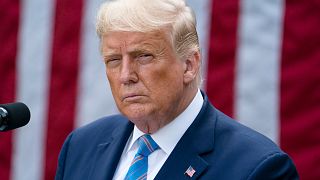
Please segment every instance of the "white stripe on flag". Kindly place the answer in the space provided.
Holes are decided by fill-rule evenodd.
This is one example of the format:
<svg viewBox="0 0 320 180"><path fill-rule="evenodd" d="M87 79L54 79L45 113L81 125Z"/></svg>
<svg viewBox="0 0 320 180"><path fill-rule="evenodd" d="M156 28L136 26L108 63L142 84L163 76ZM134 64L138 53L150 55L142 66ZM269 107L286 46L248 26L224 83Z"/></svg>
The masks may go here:
<svg viewBox="0 0 320 180"><path fill-rule="evenodd" d="M279 139L279 77L282 31L283 14L284 8L283 0L266 0L262 1L250 0L242 0L240 5L241 9L240 11L239 36L238 53L236 82L235 111L236 118L242 123L264 134L277 143Z"/></svg>
<svg viewBox="0 0 320 180"><path fill-rule="evenodd" d="M86 0L84 6L84 14L82 26L82 36L80 62L80 75L79 88L78 90L79 94L77 103L76 122L76 127L78 127L88 123L100 117L118 112L113 99L105 73L105 70L103 61L99 51L99 41L95 31L95 17L98 9L104 0Z"/></svg>
<svg viewBox="0 0 320 180"><path fill-rule="evenodd" d="M18 56L17 95L17 99L26 103L29 107L31 111L31 118L30 123L26 126L17 130L14 136L13 142L14 146L13 165L11 173L12 180L41 180L43 176L43 169L45 142L46 132L47 96L48 98L47 92L49 79L48 75L50 71L49 66L51 47L53 17L54 1L44 0L25 0L21 2L21 12Z"/></svg>
<svg viewBox="0 0 320 180"><path fill-rule="evenodd" d="M202 57L202 64L201 68L202 72L201 71L204 82L202 84L203 89L205 89L205 87L203 87L207 84L205 83L207 72L208 53L210 34L210 30L211 24L210 26L211 20L211 6L212 0L188 0L187 2L190 7L192 7L195 12L197 20L197 27L200 44L201 53Z"/></svg>

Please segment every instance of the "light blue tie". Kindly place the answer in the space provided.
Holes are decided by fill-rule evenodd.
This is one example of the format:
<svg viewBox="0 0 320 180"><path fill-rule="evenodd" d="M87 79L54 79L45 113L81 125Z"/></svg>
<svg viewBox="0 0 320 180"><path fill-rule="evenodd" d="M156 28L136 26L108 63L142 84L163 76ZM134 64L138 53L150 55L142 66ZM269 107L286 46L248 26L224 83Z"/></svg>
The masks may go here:
<svg viewBox="0 0 320 180"><path fill-rule="evenodd" d="M151 137L150 135L146 134L145 134L138 139L139 148L134 158L126 175L125 180L147 180L148 162L148 156L153 152L159 148L159 147L156 143Z"/></svg>

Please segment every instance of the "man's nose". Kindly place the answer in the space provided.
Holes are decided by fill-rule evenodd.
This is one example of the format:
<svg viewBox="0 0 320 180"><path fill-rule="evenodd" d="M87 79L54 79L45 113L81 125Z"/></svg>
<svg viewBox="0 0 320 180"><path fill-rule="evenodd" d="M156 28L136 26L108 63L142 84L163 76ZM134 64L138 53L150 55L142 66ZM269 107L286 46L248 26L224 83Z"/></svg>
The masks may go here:
<svg viewBox="0 0 320 180"><path fill-rule="evenodd" d="M138 82L138 76L136 71L136 67L133 59L132 59L128 57L123 57L121 69L120 74L120 80L122 84L130 84Z"/></svg>

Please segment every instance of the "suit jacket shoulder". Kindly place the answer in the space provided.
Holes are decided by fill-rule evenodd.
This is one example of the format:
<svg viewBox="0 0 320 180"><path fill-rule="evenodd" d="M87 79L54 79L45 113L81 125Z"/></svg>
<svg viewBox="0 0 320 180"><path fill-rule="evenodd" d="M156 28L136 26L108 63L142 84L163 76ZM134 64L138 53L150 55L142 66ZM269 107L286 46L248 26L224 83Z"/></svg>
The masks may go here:
<svg viewBox="0 0 320 180"><path fill-rule="evenodd" d="M73 141L81 143L85 143L89 141L92 144L94 140L98 140L97 144L98 143L103 140L102 139L106 140L111 137L112 134L115 128L121 128L127 126L128 122L128 119L121 115L111 115L113 116L104 117L97 120L89 124L74 130L71 134L72 134L73 138Z"/></svg>
<svg viewBox="0 0 320 180"><path fill-rule="evenodd" d="M57 180L68 179L92 179L92 177L99 166L98 162L104 163L99 159L106 155L104 151L109 145L112 142L123 142L118 145L120 148L125 145L126 140L117 139L118 135L122 138L128 138L132 130L133 126L126 118L120 115L115 115L113 116L105 117L95 121L83 127L81 127L73 131L66 139L59 155L58 168L55 179ZM112 154L112 158L107 157L105 160L106 162L117 161L112 159L113 158L117 158L115 154ZM122 152L121 150L117 152L119 157ZM101 176L103 176L104 172L100 172Z"/></svg>
<svg viewBox="0 0 320 180"><path fill-rule="evenodd" d="M214 152L215 154L211 160L214 165L213 168L224 169L228 169L228 173L221 174L217 175L223 179L289 179L287 180L298 179L298 175L295 167L289 156L284 152L272 141L263 135L237 122L215 109L217 113L217 117L215 137L215 143ZM215 165L214 161L221 162Z"/></svg>

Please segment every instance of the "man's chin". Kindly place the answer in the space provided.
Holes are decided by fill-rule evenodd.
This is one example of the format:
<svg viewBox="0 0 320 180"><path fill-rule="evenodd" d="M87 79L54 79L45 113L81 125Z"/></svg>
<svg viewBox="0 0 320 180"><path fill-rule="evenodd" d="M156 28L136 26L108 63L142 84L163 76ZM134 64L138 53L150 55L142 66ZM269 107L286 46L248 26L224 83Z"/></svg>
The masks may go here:
<svg viewBox="0 0 320 180"><path fill-rule="evenodd" d="M148 116L149 113L147 112L150 112L150 104L144 103L121 103L118 107L121 113L127 116L127 117L136 118L140 118L146 116Z"/></svg>
<svg viewBox="0 0 320 180"><path fill-rule="evenodd" d="M135 124L140 124L146 121L146 119L147 119L145 115L132 113L128 113L124 114L127 118Z"/></svg>

